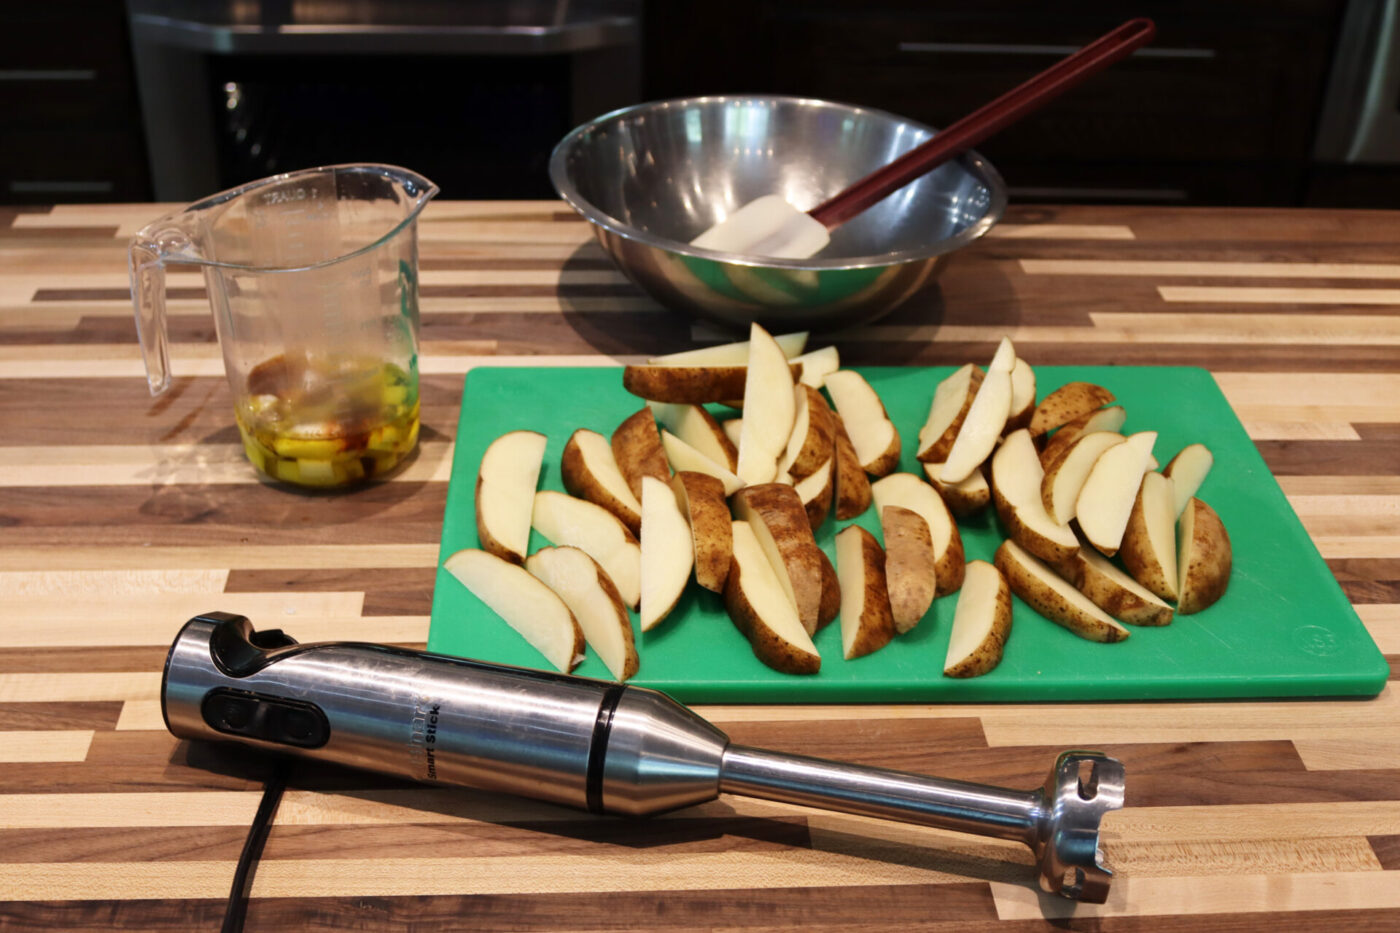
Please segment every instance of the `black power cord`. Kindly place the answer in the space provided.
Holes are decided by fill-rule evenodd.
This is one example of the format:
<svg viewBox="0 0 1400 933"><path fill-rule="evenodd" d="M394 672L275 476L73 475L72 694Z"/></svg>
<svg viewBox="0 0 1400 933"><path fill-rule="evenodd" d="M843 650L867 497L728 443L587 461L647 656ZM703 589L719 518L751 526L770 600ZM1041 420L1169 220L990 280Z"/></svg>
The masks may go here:
<svg viewBox="0 0 1400 933"><path fill-rule="evenodd" d="M240 854L225 911L221 933L242 933L256 867L262 853L287 782L291 766L290 762L280 760L274 767L274 771L264 785L263 795Z"/></svg>

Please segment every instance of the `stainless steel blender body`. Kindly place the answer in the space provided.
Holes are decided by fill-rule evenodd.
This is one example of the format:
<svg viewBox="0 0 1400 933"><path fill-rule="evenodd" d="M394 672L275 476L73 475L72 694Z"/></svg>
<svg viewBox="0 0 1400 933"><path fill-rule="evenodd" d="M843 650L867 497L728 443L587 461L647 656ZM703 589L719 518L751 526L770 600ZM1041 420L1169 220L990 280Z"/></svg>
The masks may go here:
<svg viewBox="0 0 1400 933"><path fill-rule="evenodd" d="M245 617L210 612L187 622L171 647L162 682L162 708L169 731L181 738L236 741L271 752L288 753L417 780L523 795L601 813L643 816L704 802L725 792L1026 842L1036 854L1044 890L1083 900L1103 901L1111 878L1097 848L1101 814L1123 806L1122 764L1092 752L1061 754L1044 788L1019 791L794 756L731 744L720 730L659 692L632 686L367 644L333 643L299 645L275 629L258 633Z"/></svg>

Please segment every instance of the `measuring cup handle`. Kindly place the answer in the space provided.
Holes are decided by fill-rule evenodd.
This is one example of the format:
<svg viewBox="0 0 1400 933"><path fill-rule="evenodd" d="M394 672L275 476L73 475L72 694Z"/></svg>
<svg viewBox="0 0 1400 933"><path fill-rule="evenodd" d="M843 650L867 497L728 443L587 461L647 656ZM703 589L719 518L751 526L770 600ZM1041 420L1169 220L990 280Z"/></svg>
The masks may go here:
<svg viewBox="0 0 1400 933"><path fill-rule="evenodd" d="M138 336L141 346L150 391L153 396L161 394L170 386L170 374L166 312L165 266L161 250L157 243L137 237L129 247L129 268L132 299Z"/></svg>

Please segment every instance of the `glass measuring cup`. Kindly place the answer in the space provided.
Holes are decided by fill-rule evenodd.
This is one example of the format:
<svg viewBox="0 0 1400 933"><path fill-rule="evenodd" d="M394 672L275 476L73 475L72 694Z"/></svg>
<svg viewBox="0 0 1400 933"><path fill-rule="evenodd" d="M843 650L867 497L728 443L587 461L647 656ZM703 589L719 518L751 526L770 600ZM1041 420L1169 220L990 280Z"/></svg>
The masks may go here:
<svg viewBox="0 0 1400 933"><path fill-rule="evenodd" d="M341 487L391 470L416 446L419 424L417 348L419 327L416 218L439 188L423 177L392 165L352 164L310 169L267 178L211 196L149 224L135 235L128 251L133 303L151 394L160 395L170 384L164 272L167 263L201 265L245 451L253 466L271 478L304 486Z"/></svg>

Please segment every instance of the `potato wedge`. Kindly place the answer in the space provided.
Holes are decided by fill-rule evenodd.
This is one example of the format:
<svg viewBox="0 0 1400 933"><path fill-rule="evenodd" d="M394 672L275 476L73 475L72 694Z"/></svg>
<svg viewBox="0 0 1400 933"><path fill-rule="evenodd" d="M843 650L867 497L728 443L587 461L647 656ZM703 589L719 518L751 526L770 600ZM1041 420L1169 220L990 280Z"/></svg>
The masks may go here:
<svg viewBox="0 0 1400 933"><path fill-rule="evenodd" d="M1133 433L1123 443L1108 448L1096 460L1082 486L1076 501L1075 516L1086 539L1106 556L1112 557L1118 551L1144 475L1151 469L1152 448L1157 436L1155 431Z"/></svg>
<svg viewBox="0 0 1400 933"><path fill-rule="evenodd" d="M898 465L901 448L900 437L877 393L860 374L852 370L840 370L826 376L825 387L832 400L863 469L872 476L885 476Z"/></svg>
<svg viewBox="0 0 1400 933"><path fill-rule="evenodd" d="M1177 600L1179 583L1177 566L1176 515L1174 481L1160 473L1148 472L1144 476L1121 543L1120 556L1126 569L1138 583L1163 600Z"/></svg>
<svg viewBox="0 0 1400 933"><path fill-rule="evenodd" d="M639 667L639 658L627 609L611 579L594 560L581 550L571 547L546 547L538 550L526 560L525 568L559 596L574 614L586 641L616 680L623 681L635 675Z"/></svg>
<svg viewBox="0 0 1400 933"><path fill-rule="evenodd" d="M994 558L995 566L1005 577L1012 592L1039 614L1085 639L1100 642L1116 642L1129 638L1129 631L1043 562L1019 546L1015 541L1007 540L998 548Z"/></svg>
<svg viewBox="0 0 1400 933"><path fill-rule="evenodd" d="M574 669L585 657L585 638L577 620L563 600L552 590L522 567L480 549L464 549L453 554L444 561L443 567L538 651L550 665L566 673Z"/></svg>
<svg viewBox="0 0 1400 933"><path fill-rule="evenodd" d="M1070 382L1046 396L1035 410L1028 427L1033 438L1101 408L1115 400L1114 394L1103 387L1084 382Z"/></svg>
<svg viewBox="0 0 1400 933"><path fill-rule="evenodd" d="M611 448L617 465L634 496L640 501L643 476L651 476L664 483L669 483L671 472L653 415L649 408L644 407L623 421L613 433L611 439Z"/></svg>
<svg viewBox="0 0 1400 933"><path fill-rule="evenodd" d="M937 589L936 554L928 524L919 514L900 506L891 505L881 509L881 520L885 549L885 573L894 626L898 634L904 634L916 626L932 605Z"/></svg>
<svg viewBox="0 0 1400 933"><path fill-rule="evenodd" d="M960 532L946 506L935 490L916 475L907 473L894 473L872 483L872 493L877 509L882 513L887 506L899 506L918 513L927 523L934 546L936 558L937 594L942 596L961 588L964 573L965 555Z"/></svg>
<svg viewBox="0 0 1400 933"><path fill-rule="evenodd" d="M1109 448L1125 442L1124 436L1115 432L1101 431L1080 435L1051 462L1046 465L1040 489L1040 496L1045 509L1055 521L1065 525L1074 518L1079 494L1090 472L1100 456Z"/></svg>
<svg viewBox="0 0 1400 933"><path fill-rule="evenodd" d="M841 602L841 590L838 577L834 566L825 552L820 551L822 564L822 594L817 627L819 631L839 616Z"/></svg>
<svg viewBox="0 0 1400 933"><path fill-rule="evenodd" d="M645 400L670 403L701 404L743 399L747 380L747 365L715 366L648 365L627 365L623 373L623 386L625 390ZM791 379L795 382L801 375L801 364L788 364Z"/></svg>
<svg viewBox="0 0 1400 933"><path fill-rule="evenodd" d="M961 426L944 463L943 476L946 482L958 483L966 479L987 460L1001 437L1010 411L1011 391L1010 373L1015 363L1014 347L1008 339L1003 338Z"/></svg>
<svg viewBox="0 0 1400 933"><path fill-rule="evenodd" d="M834 445L825 463L812 474L795 483L794 487L806 511L810 526L815 534L824 522L831 508L835 493L836 463Z"/></svg>
<svg viewBox="0 0 1400 933"><path fill-rule="evenodd" d="M561 459L561 477L566 490L572 495L600 506L618 518L634 536L640 533L641 505L616 463L609 441L601 435L590 430L580 429L574 432L565 446Z"/></svg>
<svg viewBox="0 0 1400 933"><path fill-rule="evenodd" d="M1012 392L1009 412L1003 434L1028 426L1036 408L1036 381L1033 368L1025 360L1017 358L1011 372L1011 380Z"/></svg>
<svg viewBox="0 0 1400 933"><path fill-rule="evenodd" d="M835 452L835 516L837 520L846 520L857 517L867 509L871 502L871 484L838 414L833 416L836 427Z"/></svg>
<svg viewBox="0 0 1400 933"><path fill-rule="evenodd" d="M1170 624L1174 615L1172 607L1090 547L1076 551L1067 579L1096 605L1121 622L1139 626L1160 626Z"/></svg>
<svg viewBox="0 0 1400 933"><path fill-rule="evenodd" d="M1176 612L1182 615L1198 613L1217 602L1226 592L1232 568L1232 548L1226 529L1215 511L1200 499L1193 497L1187 502L1178 524L1178 548L1179 598Z"/></svg>
<svg viewBox="0 0 1400 933"><path fill-rule="evenodd" d="M967 517L976 514L986 508L991 502L991 489L982 470L976 470L963 481L953 484L942 482L943 463L923 463L926 478L943 499L951 512L957 517Z"/></svg>
<svg viewBox="0 0 1400 933"><path fill-rule="evenodd" d="M917 459L923 462L944 463L984 377L983 370L971 363L960 368L937 385L927 418L919 433Z"/></svg>
<svg viewBox="0 0 1400 933"><path fill-rule="evenodd" d="M756 657L767 666L784 673L813 674L819 672L821 659L748 522L736 521L732 524L733 556L725 586L724 599L728 615L742 634L747 638Z"/></svg>
<svg viewBox="0 0 1400 933"><path fill-rule="evenodd" d="M655 402L649 402L658 426L667 430L709 458L732 472L737 467L737 444L730 439L717 420L703 406Z"/></svg>
<svg viewBox="0 0 1400 933"><path fill-rule="evenodd" d="M694 547L690 527L669 484L649 475L643 478L640 580L640 627L643 632L650 630L667 617L677 604L694 567Z"/></svg>
<svg viewBox="0 0 1400 933"><path fill-rule="evenodd" d="M844 659L849 660L867 655L885 646L893 638L895 631L885 573L885 555L877 540L869 532L857 525L849 525L836 535L836 567L841 593L840 621Z"/></svg>
<svg viewBox="0 0 1400 933"><path fill-rule="evenodd" d="M1042 464L1048 469L1067 447L1082 435L1102 431L1120 432L1126 420L1126 411L1120 405L1113 405L1095 411L1062 425L1046 438L1038 438L1044 442L1040 456Z"/></svg>
<svg viewBox="0 0 1400 933"><path fill-rule="evenodd" d="M976 559L967 563L964 586L959 593L946 654L944 676L964 678L985 675L999 664L1012 627L1011 591L1003 574L993 564Z"/></svg>
<svg viewBox="0 0 1400 933"><path fill-rule="evenodd" d="M686 514L691 529L694 552L696 582L703 587L717 593L722 593L732 557L731 519L723 484L717 479L706 474L685 471L676 473L672 480L672 488L682 509Z"/></svg>
<svg viewBox="0 0 1400 933"><path fill-rule="evenodd" d="M839 369L839 356L837 348L833 345L789 358L794 362L802 366L801 383L820 390L827 375Z"/></svg>
<svg viewBox="0 0 1400 933"><path fill-rule="evenodd" d="M669 354L651 358L647 362L652 365L679 366L746 366L750 348L750 341L738 341ZM807 331L774 335L774 340L788 359L796 357L804 352L809 335Z"/></svg>
<svg viewBox="0 0 1400 933"><path fill-rule="evenodd" d="M576 547L593 557L610 577L627 605L636 609L640 599L640 549L637 539L616 516L594 503L550 490L541 490L535 494L532 515L532 527L554 545Z"/></svg>
<svg viewBox="0 0 1400 933"><path fill-rule="evenodd" d="M815 633L820 609L822 587L820 554L804 508L794 488L783 484L771 483L746 487L735 494L732 501L735 517L747 522L774 569L779 582L796 610L800 621L809 635Z"/></svg>
<svg viewBox="0 0 1400 933"><path fill-rule="evenodd" d="M747 484L769 483L776 477L778 460L784 451L793 426L796 408L795 392L796 376L791 373L781 350L764 329L756 323L750 327L750 354L745 385L745 413L742 425L736 473Z"/></svg>
<svg viewBox="0 0 1400 933"><path fill-rule="evenodd" d="M795 415L794 426L778 468L779 475L786 474L796 481L811 475L829 462L834 443L835 429L833 415L818 391L804 383L795 387Z"/></svg>
<svg viewBox="0 0 1400 933"><path fill-rule="evenodd" d="M1179 518L1189 499L1195 496L1213 464L1213 454L1204 444L1194 443L1185 447L1169 461L1162 471L1165 476L1174 479L1174 503L1175 513Z"/></svg>
<svg viewBox="0 0 1400 933"><path fill-rule="evenodd" d="M523 564L528 548L531 510L546 444L545 435L531 431L511 431L495 439L483 453L475 489L475 511L478 535L482 549L513 564Z"/></svg>
<svg viewBox="0 0 1400 933"><path fill-rule="evenodd" d="M1044 477L1028 429L1019 429L1007 436L991 459L991 488L997 514L1008 536L1032 554L1054 566L1059 566L1079 548L1079 541L1067 524L1058 522L1045 510L1040 493Z"/></svg>
<svg viewBox="0 0 1400 933"><path fill-rule="evenodd" d="M720 481L724 487L726 496L731 495L744 486L743 481L724 466L710 458L668 431L661 430L661 442L670 468L675 472L689 471L702 473L712 476Z"/></svg>
<svg viewBox="0 0 1400 933"><path fill-rule="evenodd" d="M736 453L735 456L734 466L737 467L737 446L741 437L742 431L742 417L733 417L720 422L722 428L725 434L734 445Z"/></svg>

